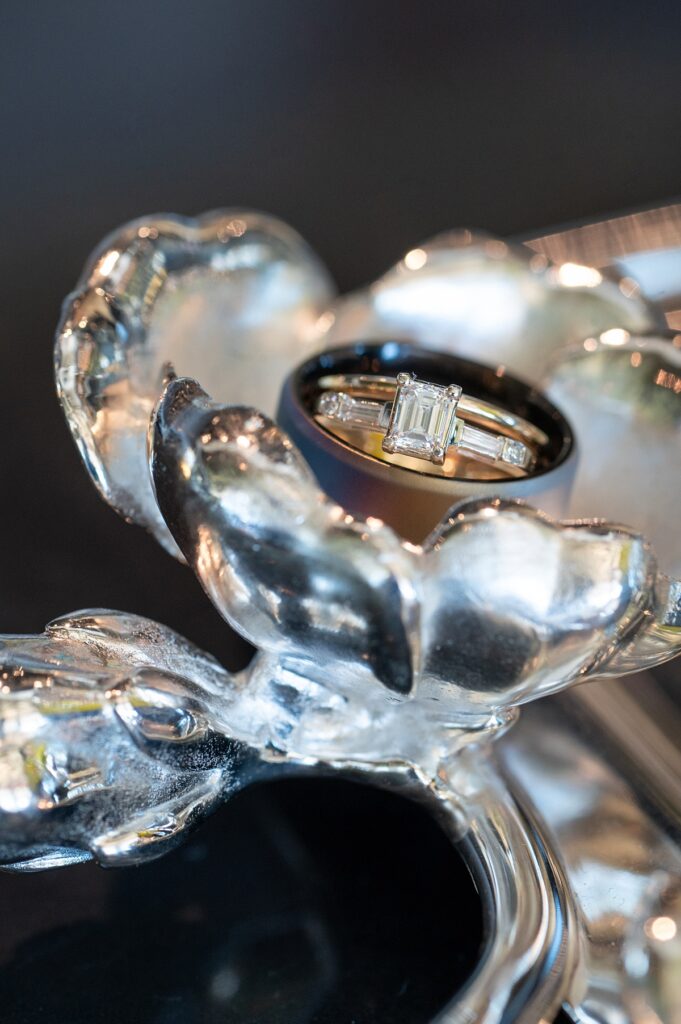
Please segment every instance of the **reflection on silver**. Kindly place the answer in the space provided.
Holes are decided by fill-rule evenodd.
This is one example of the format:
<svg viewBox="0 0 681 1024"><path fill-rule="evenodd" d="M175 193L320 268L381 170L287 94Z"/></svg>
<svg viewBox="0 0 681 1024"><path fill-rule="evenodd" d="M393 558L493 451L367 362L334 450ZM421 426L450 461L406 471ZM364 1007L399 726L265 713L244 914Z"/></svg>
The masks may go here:
<svg viewBox="0 0 681 1024"><path fill-rule="evenodd" d="M676 335L670 333L642 336L612 329L587 339L564 353L548 371L543 388L571 421L581 451L569 511L575 516L596 516L622 521L643 533L652 542L663 570L672 576L681 576L681 532L671 509L678 507L681 458L681 352Z"/></svg>
<svg viewBox="0 0 681 1024"><path fill-rule="evenodd" d="M646 811L645 803L602 755L608 721L616 721L622 708L636 711L627 731L633 743L637 738L632 728L643 720L624 686L607 682L575 693L570 706L546 702L527 710L510 742L499 745L504 759L513 776L526 790L548 828L553 846L560 850L583 916L587 938L586 961L589 985L574 1015L582 1024L619 1024L626 1022L677 1024L681 1008L678 979L681 968L681 944L678 939L681 922L681 852ZM660 761L659 770L666 774L671 765ZM644 749L645 758L655 757L655 750ZM644 746L656 737L640 737ZM590 717L597 706L598 717Z"/></svg>
<svg viewBox="0 0 681 1024"><path fill-rule="evenodd" d="M132 863L164 851L218 801L257 775L294 769L341 770L430 802L453 837L464 838L494 925L476 977L441 1017L450 1023L551 1019L561 1002L582 1022L670 1024L678 1014L679 858L599 756L602 731L579 743L542 701L508 735L508 764L529 792L528 806L520 808L496 772L490 741L515 717L509 707L594 675L628 671L664 660L680 649L681 562L673 510L678 504L678 365L673 339L631 339L657 322L632 280L605 277L613 252L627 275L641 269L630 251L556 251L557 264L514 248L462 232L411 250L387 277L318 318L316 330L332 344L359 337L405 337L547 381L554 399L571 414L583 456L572 512L626 522L653 540L662 572L637 534L613 526L558 525L522 507L491 501L460 507L421 549L402 543L379 522L352 520L323 496L287 438L255 409L214 406L193 382L174 381L166 391L155 425L153 468L159 500L177 541L225 617L261 648L248 672L235 678L163 627L114 612L85 612L52 625L43 637L7 637L0 653L0 860L16 870L38 869L94 856L104 863ZM226 316L254 365L268 359L271 320L252 326L259 309L268 311L271 258L298 283L271 301L293 362L329 291L327 277L299 240L274 223L227 213L221 240L211 224L155 217L104 243L66 311L57 347L58 380L65 409L88 468L108 501L173 547L148 483L143 436L168 362L209 382L219 398L265 406L262 374L236 376L220 352ZM226 297L237 277L256 292L236 289L237 314ZM238 241L262 229L266 241L244 249ZM276 388L284 370L278 367L267 377ZM558 849L570 882L549 851ZM601 443L584 443L587 425Z"/></svg>
<svg viewBox="0 0 681 1024"><path fill-rule="evenodd" d="M103 497L123 516L149 528L171 552L177 553L153 499L146 462L146 437L150 416L169 362L178 371L208 380L224 401L252 401L273 412L280 382L291 367L311 350L313 326L333 293L330 278L318 259L294 231L273 217L244 210L215 211L195 219L168 215L150 216L127 224L103 241L91 257L73 295L66 300L57 333L55 353L57 387L72 432L88 471Z"/></svg>
<svg viewBox="0 0 681 1024"><path fill-rule="evenodd" d="M634 669L632 642L649 625L657 581L654 560L641 538L623 528L584 524L561 527L526 506L500 501L463 503L420 548L403 542L379 520L355 520L323 496L298 452L278 426L251 408L216 405L193 380L175 379L169 383L157 410L152 445L152 469L158 503L176 541L220 613L256 646L280 657L298 658L298 671L316 673L321 663L342 693L381 684L396 695L412 694L433 702L438 713L459 724L470 715L499 715L505 708L602 672L623 648ZM661 648L656 654L660 661L674 653Z"/></svg>
<svg viewBox="0 0 681 1024"><path fill-rule="evenodd" d="M368 288L340 300L322 320L324 345L334 347L356 340L402 339L422 344L426 348L447 352L493 365L503 365L515 375L534 383L541 379L556 352L588 336L616 326L641 331L660 325L660 316L638 293L633 280L613 278L592 267L569 262L552 265L543 255L530 253L527 249L468 232L446 233L407 253L399 263Z"/></svg>
<svg viewBox="0 0 681 1024"><path fill-rule="evenodd" d="M176 541L221 613L260 648L252 665L236 679L173 633L145 620L112 612L87 612L54 622L43 636L6 638L2 650L0 709L0 858L9 869L34 870L94 857L104 864L134 863L167 850L221 799L266 772L332 768L401 789L434 805L450 833L465 842L495 924L478 969L462 994L443 1012L442 1021L493 1023L507 1019L518 985L529 1013L553 1013L563 1001L576 999L581 956L579 927L563 876L535 824L518 808L488 759L488 743L512 718L510 707L600 672L645 627L656 583L655 563L645 543L629 530L601 525L561 525L520 504L481 500L459 506L421 548L405 543L378 520L355 520L321 494L301 456L278 427L254 408L216 405L191 379L171 379L163 392L153 426L151 464L156 497Z"/></svg>
<svg viewBox="0 0 681 1024"><path fill-rule="evenodd" d="M678 504L681 457L681 353L674 334L635 336L622 329L611 329L564 353L551 370L545 382L546 391L572 421L583 454L578 463L569 509L574 516L596 515L609 519L618 518L640 531L653 543L660 567L650 628L639 635L633 646L622 650L609 666L608 675L657 662L660 649L681 649L681 535L675 517L668 512Z"/></svg>
<svg viewBox="0 0 681 1024"><path fill-rule="evenodd" d="M234 787L243 768L247 747L215 727L215 713L230 701L232 685L229 675L215 662L172 631L147 620L118 612L92 611L57 619L41 637L4 637L0 643L0 864L16 870L37 870L76 862L94 855L101 864L135 863L164 853L224 795Z"/></svg>
<svg viewBox="0 0 681 1024"><path fill-rule="evenodd" d="M430 771L403 756L353 759L352 727L361 732L365 722L348 713L348 705L327 690L291 673L267 691L252 687L248 674L235 680L179 636L142 618L95 610L53 622L41 637L6 637L0 650L3 683L0 698L0 861L6 869L30 871L71 864L92 856L105 865L135 864L166 852L216 804L252 779L284 771L337 770L426 802L454 840L465 839L469 860L495 924L474 977L438 1019L449 1024L496 1024L508 1019L519 986L528 1010L552 1012L572 993L580 959L578 932L564 878L536 830L528 823L485 756L486 731L421 730L420 742L439 752ZM317 757L295 755L296 724L319 749ZM410 734L419 723L415 716L402 722L401 750L419 747ZM346 757L335 758L327 738L346 729Z"/></svg>

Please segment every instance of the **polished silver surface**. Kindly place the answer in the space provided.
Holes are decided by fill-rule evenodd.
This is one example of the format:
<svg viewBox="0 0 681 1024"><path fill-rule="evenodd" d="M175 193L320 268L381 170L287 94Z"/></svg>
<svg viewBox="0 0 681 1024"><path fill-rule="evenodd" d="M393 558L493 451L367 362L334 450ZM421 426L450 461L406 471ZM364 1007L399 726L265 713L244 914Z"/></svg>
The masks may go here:
<svg viewBox="0 0 681 1024"><path fill-rule="evenodd" d="M167 628L137 616L109 611L87 611L53 621L42 636L1 637L0 644L0 865L19 871L45 869L95 857L101 864L137 863L165 852L237 783L248 748L216 727L214 721L231 699L232 679L217 663Z"/></svg>
<svg viewBox="0 0 681 1024"><path fill-rule="evenodd" d="M105 239L92 255L74 292L65 302L57 332L55 355L57 388L66 416L86 467L104 499L124 517L149 528L172 553L177 552L154 502L146 461L146 436L150 416L169 363L180 373L194 374L208 381L223 401L252 401L272 413L281 381L291 367L312 350L315 323L334 292L331 281L320 261L293 230L275 218L252 211L235 209L211 212L194 219L165 214L144 217L124 226Z"/></svg>
<svg viewBox="0 0 681 1024"><path fill-rule="evenodd" d="M681 795L678 790L681 723L677 705L650 674L620 681L609 680L533 706L509 737L504 752L514 790L524 785L545 825L550 844L559 849L585 925L585 992L569 1015L587 1024L675 1024L681 1017L679 976L681 971ZM681 560L676 510L681 492L678 369L678 336L672 332L638 338L633 331L592 332L552 367L547 382L556 400L564 403L572 418L587 417L597 441L581 460L573 494L573 512L617 515L653 539L661 568L677 577ZM680 327L681 207L675 204L566 228L527 242L532 249L558 262L576 261L636 278L643 294L662 306L670 328ZM670 615L679 602L678 584L671 584L667 593ZM668 683L678 675L670 665Z"/></svg>
<svg viewBox="0 0 681 1024"><path fill-rule="evenodd" d="M342 692L381 684L394 694L422 697L451 721L465 721L467 715L494 715L515 704L607 670L609 662L625 650L632 670L637 660L633 645L655 620L657 573L654 559L642 538L623 528L587 523L560 526L528 507L497 500L460 505L421 546L405 543L380 520L352 518L319 490L307 465L280 428L255 410L214 404L193 380L175 379L168 384L157 410L152 445L152 471L159 505L177 543L221 614L255 645L278 656L301 658L299 671L317 673L321 663ZM675 651L658 650L659 661Z"/></svg>
<svg viewBox="0 0 681 1024"><path fill-rule="evenodd" d="M325 493L353 514L380 518L404 538L420 545L459 501L471 498L522 500L558 517L564 514L579 455L570 426L560 411L535 389L515 379L501 367L494 368L446 354L431 352L405 342L365 343L324 351L309 359L285 380L276 417L304 456ZM519 416L539 427L547 442L539 450L534 473L512 477L488 464L455 455L450 448L443 472L401 456L381 457L378 436L357 437L353 430L338 425L332 434L313 413L319 392L318 383L347 377L360 366L363 376L370 367L382 377L394 379L403 367L414 367L422 379L463 381L468 392L493 400L496 409L513 410L512 417L517 424Z"/></svg>
<svg viewBox="0 0 681 1024"><path fill-rule="evenodd" d="M568 511L575 516L596 516L623 521L641 532L653 543L662 568L672 576L681 576L681 534L673 510L678 505L681 483L681 350L677 336L669 331L640 337L622 329L612 329L571 348L555 361L543 382L547 393L570 419L582 448Z"/></svg>
<svg viewBox="0 0 681 1024"><path fill-rule="evenodd" d="M576 426L578 441L582 440L584 453L579 462L569 505L572 516L597 515L607 519L618 518L642 532L654 545L660 570L656 591L654 621L636 642L635 665L655 664L659 647L681 649L681 532L671 511L678 503L681 485L681 352L672 333L636 337L623 329L612 329L566 352L554 365L545 382L547 392ZM630 671L630 651L624 649L614 661L610 669Z"/></svg>
<svg viewBox="0 0 681 1024"><path fill-rule="evenodd" d="M140 617L105 611L87 611L53 622L42 636L6 637L0 650L3 683L0 704L0 863L13 871L33 871L67 865L92 857L107 866L136 864L167 852L219 802L251 780L285 772L341 772L355 779L398 791L429 806L451 838L464 842L465 854L483 897L490 932L477 969L461 993L437 1017L444 1024L501 1024L506 1021L536 1021L540 1012L553 1012L574 992L581 960L579 933L561 868L546 848L541 836L505 787L487 748L491 732L435 728L417 743L409 737L420 715L393 733L397 754L390 756L391 736L386 732L380 754L367 756L362 747L368 707L348 706L325 682L313 683L278 665L276 677L261 664L235 679L177 635ZM410 761L426 738L432 760ZM345 730L345 756L334 756L337 737ZM318 748L316 756L296 753L297 742Z"/></svg>
<svg viewBox="0 0 681 1024"><path fill-rule="evenodd" d="M429 348L461 353L543 383L572 420L581 457L575 486L540 484L537 502L581 521L560 523L493 495L457 508L427 540L407 544L369 512L353 517L327 498L287 436L256 408L265 405L263 376L236 378L224 360L223 324L233 317L255 367L269 350L270 322L248 335L256 308L245 294L237 315L218 298L232 271L196 226L167 219L188 275L173 278L175 264L134 258L158 240L133 224L129 249L109 240L92 260L58 338L58 378L65 409L89 470L113 507L150 527L175 551L150 489L143 435L169 362L210 382L216 404L191 380L170 380L156 414L151 455L157 498L172 534L222 614L260 649L253 664L235 678L165 628L115 612L83 612L51 625L44 636L4 638L0 701L0 860L15 870L38 869L94 856L103 863L133 863L171 847L218 801L261 774L277 771L343 771L428 801L453 837L465 840L488 913L489 941L475 977L441 1018L452 1023L550 1020L562 1002L572 1019L591 1024L673 1024L680 1009L674 995L680 926L678 846L653 821L645 796L624 786L605 757L606 721L617 722L625 700L607 703L607 683L593 683L592 708L610 707L596 732L578 738L543 700L513 729L514 706L579 681L661 663L681 649L681 567L675 516L679 493L677 336L649 336L662 319L644 296L656 298L647 255L624 248L597 261L590 242L622 232L579 235L583 258L569 246L531 252L465 232L413 249L383 280L317 318L329 281L307 250L290 324L302 309L306 326L289 349L295 361L310 327L330 345L356 337L411 338ZM184 342L207 324L205 351L196 365L184 363ZM119 321L112 313L115 289L146 298ZM253 226L228 213L224 243L229 251ZM496 768L495 749L514 778L509 790ZM628 528L590 522L596 514ZM673 287L664 308L673 324ZM664 210L645 223L665 224ZM640 730L656 750L662 742Z"/></svg>
<svg viewBox="0 0 681 1024"><path fill-rule="evenodd" d="M530 708L507 743L502 741L501 754L514 780L525 788L546 826L552 846L560 851L584 921L587 989L569 1014L583 1024L621 1024L625 1022L677 1024L681 1007L679 980L681 969L681 851L659 812L650 814L650 799L644 788L637 788L612 758L618 748L612 745L612 730L625 726L626 744L635 756L634 764L652 766L653 801L679 763L669 762L662 733L636 704L636 690L611 682L578 689L569 699ZM663 713L673 716L679 712L672 704Z"/></svg>
<svg viewBox="0 0 681 1024"><path fill-rule="evenodd" d="M641 294L663 309L669 326L677 330L681 325L681 204L674 202L583 223L569 225L546 234L525 239L524 244L537 254L556 263L575 262L624 276L639 288Z"/></svg>
<svg viewBox="0 0 681 1024"><path fill-rule="evenodd" d="M541 380L557 351L614 326L636 331L647 330L665 323L659 311L641 296L637 283L632 277L570 261L552 262L541 253L533 253L524 247L465 231L445 233L409 251L389 272L368 287L339 300L321 322L324 344L331 348L360 339L408 340L437 351L448 352L493 365L503 365L520 378L535 383Z"/></svg>

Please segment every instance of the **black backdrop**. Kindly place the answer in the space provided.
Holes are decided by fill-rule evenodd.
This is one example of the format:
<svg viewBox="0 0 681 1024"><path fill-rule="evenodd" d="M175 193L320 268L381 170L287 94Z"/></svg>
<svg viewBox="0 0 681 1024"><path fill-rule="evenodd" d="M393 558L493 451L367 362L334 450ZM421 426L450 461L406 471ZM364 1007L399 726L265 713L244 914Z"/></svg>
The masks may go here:
<svg viewBox="0 0 681 1024"><path fill-rule="evenodd" d="M85 475L54 397L51 361L52 336L62 298L73 286L87 253L103 234L129 218L160 209L191 213L222 205L247 205L273 212L293 224L323 256L343 291L379 274L409 246L442 229L469 225L505 235L663 199L681 191L679 55L681 8L677 3L541 2L350 0L136 0L3 0L0 9L0 470L0 631L38 631L51 616L88 606L118 607L156 618L178 629L234 667L245 654L187 573L140 530L124 525L100 500ZM15 908L45 900L45 884L63 903L88 890L89 869L77 869L66 881L2 890ZM456 897L440 894L448 870L441 851L433 858L432 901L438 912L456 914ZM427 858L438 845L408 816L415 829L405 849ZM25 1007L14 1011L14 1022L33 1019ZM63 1019L48 1010L41 1020ZM343 813L358 813L346 799Z"/></svg>

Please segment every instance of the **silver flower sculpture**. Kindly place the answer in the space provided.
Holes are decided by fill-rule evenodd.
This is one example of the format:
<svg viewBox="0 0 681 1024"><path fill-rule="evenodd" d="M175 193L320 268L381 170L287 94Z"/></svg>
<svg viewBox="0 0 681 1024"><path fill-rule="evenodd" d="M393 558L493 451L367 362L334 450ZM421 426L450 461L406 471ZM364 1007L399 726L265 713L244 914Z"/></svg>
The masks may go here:
<svg viewBox="0 0 681 1024"><path fill-rule="evenodd" d="M230 212L191 222L170 218L140 221L108 240L92 260L77 294L67 301L57 344L57 381L71 428L99 489L115 508L146 526L193 569L219 613L258 649L248 669L235 676L174 632L137 616L102 610L79 612L52 622L41 636L4 636L0 645L0 862L6 869L33 870L94 858L104 865L134 864L166 852L221 801L253 779L274 772L340 769L381 784L415 779L432 800L446 807L453 835L472 833L497 878L499 926L514 919L512 892L523 886L526 923L504 939L505 968L481 973L468 993L470 1020L500 1020L504 1003L494 1003L495 986L509 998L526 952L556 935L548 878L557 872L526 830L494 768L492 738L513 720L515 706L594 677L627 672L668 659L681 649L678 588L660 572L646 540L630 529L596 521L555 522L529 506L497 500L459 504L420 547L404 542L380 520L353 518L322 493L302 456L274 421L252 406L215 403L194 379L169 375L154 318L165 285L175 297L198 267L226 280L238 300L275 288L278 312L270 327L292 362L310 342L310 330L331 294L328 275L293 233L263 216ZM238 345L253 360L266 325L242 306ZM579 958L577 944L557 945L568 975ZM289 309L284 300L294 280L297 291ZM148 433L147 455L139 439Z"/></svg>

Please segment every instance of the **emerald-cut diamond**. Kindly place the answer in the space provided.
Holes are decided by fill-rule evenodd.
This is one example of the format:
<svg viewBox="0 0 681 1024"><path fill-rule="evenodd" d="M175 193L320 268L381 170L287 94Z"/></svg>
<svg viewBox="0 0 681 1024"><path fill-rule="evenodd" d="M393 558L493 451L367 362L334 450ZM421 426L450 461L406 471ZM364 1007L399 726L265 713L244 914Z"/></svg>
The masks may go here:
<svg viewBox="0 0 681 1024"><path fill-rule="evenodd" d="M398 453L430 461L439 464L443 463L455 429L457 405L463 389L455 385L444 387L416 380L411 374L400 374L397 379L397 388L388 429L383 442L383 450L388 453Z"/></svg>

